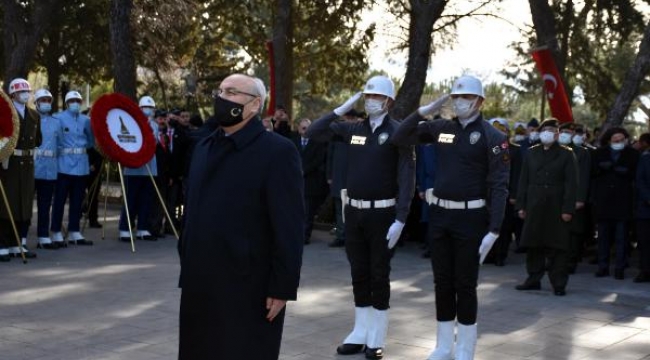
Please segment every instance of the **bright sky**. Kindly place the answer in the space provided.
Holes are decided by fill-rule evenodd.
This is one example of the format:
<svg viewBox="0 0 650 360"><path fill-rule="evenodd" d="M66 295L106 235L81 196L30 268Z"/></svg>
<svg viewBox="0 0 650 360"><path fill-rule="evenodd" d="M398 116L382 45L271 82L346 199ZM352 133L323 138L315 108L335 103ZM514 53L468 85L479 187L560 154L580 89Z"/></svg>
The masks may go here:
<svg viewBox="0 0 650 360"><path fill-rule="evenodd" d="M498 73L503 69L508 61L515 58L515 52L507 47L514 41L521 40L520 29L532 23L528 1L518 0L504 0L500 3L486 7L484 12L496 13L505 20L488 17L462 19L457 28L458 35L453 49L439 51L432 57L427 79L428 83L437 82L456 77L465 73L472 73L486 82L503 79ZM363 26L373 22L377 23L377 33L374 43L371 47L371 57L370 62L371 68L384 71L396 78L403 78L406 70L407 53L390 52L393 37L396 32L391 18L387 16L382 8L378 7L364 17ZM466 1L464 6L468 7L470 2Z"/></svg>

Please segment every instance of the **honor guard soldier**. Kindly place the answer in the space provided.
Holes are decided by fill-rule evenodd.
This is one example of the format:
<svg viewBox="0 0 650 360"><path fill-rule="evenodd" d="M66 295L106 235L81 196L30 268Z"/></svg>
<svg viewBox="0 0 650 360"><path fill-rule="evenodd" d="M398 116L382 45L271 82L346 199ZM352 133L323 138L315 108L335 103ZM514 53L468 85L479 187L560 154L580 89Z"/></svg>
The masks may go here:
<svg viewBox="0 0 650 360"><path fill-rule="evenodd" d="M424 116L439 112L450 96L445 95L431 103L421 107L401 124L392 140L399 144L434 143L436 154L437 170L433 188L426 191L426 199L430 206L429 237L435 286L437 321L437 346L428 359L435 360L452 359L454 351L454 331L456 320L458 324L455 360L473 360L477 336L477 285L479 266L499 235L508 193L509 163L509 145L505 134L496 129L483 119L480 109L485 98L481 81L473 76L462 76L453 83L451 98L456 116L451 120L442 119L427 122Z"/></svg>
<svg viewBox="0 0 650 360"><path fill-rule="evenodd" d="M26 246L26 237L32 214L34 194L34 148L41 143L41 135L39 129L40 118L37 112L27 106L31 96L31 86L25 79L17 78L10 82L8 92L18 115L20 123L20 128L18 140L12 156L3 161L0 167L0 177L7 196L8 204L1 204L0 209L0 261L9 261L11 256L20 256L20 248L16 246L17 242L11 221L10 215L7 211L7 205L11 209L15 225L18 230L25 257L30 258L36 257L35 253L29 252Z"/></svg>
<svg viewBox="0 0 650 360"><path fill-rule="evenodd" d="M52 203L58 172L57 145L62 135L60 120L50 115L53 98L51 93L46 89L40 89L35 92L35 104L41 120L41 126L40 130L43 138L41 145L36 149L35 160L35 180L37 203L37 225L38 247L45 249L54 250L64 243L53 243L50 237L50 220Z"/></svg>
<svg viewBox="0 0 650 360"><path fill-rule="evenodd" d="M368 80L363 91L366 112L369 116L364 121L355 123L333 121L349 112L361 96L358 92L341 106L313 123L308 129L306 135L317 141L327 141L335 134L341 136L349 143L347 177L342 195L346 234L345 248L350 263L355 306L355 322L354 329L337 349L337 353L345 355L364 351L367 359L381 359L388 326L388 315L390 291L390 262L392 250L399 238L404 226L414 192L414 154L412 146L396 146L390 141L399 123L388 115L388 110L395 98L394 83L386 76L375 76Z"/></svg>
<svg viewBox="0 0 650 360"><path fill-rule="evenodd" d="M158 168L155 153L151 160L146 164L138 168L125 168L124 173L124 178L128 209L132 226L137 221L137 227L136 238L141 240L154 241L158 238L153 236L150 231L150 222L151 206L153 201L158 201L153 194L155 190L152 181L149 177L151 171L151 176L156 177ZM158 145L159 141L159 127L155 120L155 102L151 96L143 96L139 101L139 106L148 120L149 125ZM127 218L126 210L123 206L121 213L119 225L119 233L120 241L126 242L130 241L130 236Z"/></svg>
<svg viewBox="0 0 650 360"><path fill-rule="evenodd" d="M524 283L516 286L516 290L539 290L541 286L540 281L548 269L548 275L556 296L565 296L568 279L567 261L570 244L570 223L576 208L576 195L578 170L575 156L570 148L557 143L559 121L550 117L541 123L540 144L531 147L523 162L518 190L516 207L520 218L525 219L522 237L522 246L527 247L526 264L528 276Z"/></svg>
<svg viewBox="0 0 650 360"><path fill-rule="evenodd" d="M570 224L570 241L568 261L568 270L569 274L574 274L576 270L578 262L580 261L585 243L585 237L587 233L587 229L585 225L587 218L591 215L586 210L590 180L591 160L589 150L579 145L574 144L573 140L576 135L576 130L580 125L570 122L566 122L559 126L558 144L571 148L576 158L578 167L578 183L576 195L576 205L575 212Z"/></svg>
<svg viewBox="0 0 650 360"><path fill-rule="evenodd" d="M89 117L80 113L83 98L78 91L69 91L65 97L65 103L66 109L55 115L60 121L62 134L58 143L58 173L55 191L51 228L52 232L52 240L57 243L60 247L64 246L63 241L62 227L63 215L66 200L69 196L68 231L67 242L78 245L93 245L92 241L86 240L80 232L80 222L84 195L86 187L86 178L89 173L89 161L86 149L95 146Z"/></svg>

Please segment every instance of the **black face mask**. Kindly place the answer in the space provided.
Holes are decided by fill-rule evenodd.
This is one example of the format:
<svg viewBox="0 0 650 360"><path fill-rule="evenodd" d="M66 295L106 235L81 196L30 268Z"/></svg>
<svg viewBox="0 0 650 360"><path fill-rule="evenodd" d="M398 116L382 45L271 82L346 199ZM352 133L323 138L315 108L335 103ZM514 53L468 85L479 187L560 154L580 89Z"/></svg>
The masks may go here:
<svg viewBox="0 0 650 360"><path fill-rule="evenodd" d="M215 118L219 126L224 127L228 127L236 125L243 121L243 113L244 105L233 102L225 99L219 96L216 97L214 104L214 112Z"/></svg>

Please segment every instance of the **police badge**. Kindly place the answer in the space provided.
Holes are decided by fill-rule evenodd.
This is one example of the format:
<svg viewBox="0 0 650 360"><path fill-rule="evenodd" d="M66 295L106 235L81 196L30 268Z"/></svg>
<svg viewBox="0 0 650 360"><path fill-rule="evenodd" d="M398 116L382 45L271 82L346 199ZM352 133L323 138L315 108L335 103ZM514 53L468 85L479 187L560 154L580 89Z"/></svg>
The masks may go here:
<svg viewBox="0 0 650 360"><path fill-rule="evenodd" d="M379 134L378 141L379 145L383 145L385 143L389 136L388 133L384 133L386 132Z"/></svg>
<svg viewBox="0 0 650 360"><path fill-rule="evenodd" d="M475 131L470 134L470 144L474 145L475 144L478 142L481 136L481 133L476 131Z"/></svg>

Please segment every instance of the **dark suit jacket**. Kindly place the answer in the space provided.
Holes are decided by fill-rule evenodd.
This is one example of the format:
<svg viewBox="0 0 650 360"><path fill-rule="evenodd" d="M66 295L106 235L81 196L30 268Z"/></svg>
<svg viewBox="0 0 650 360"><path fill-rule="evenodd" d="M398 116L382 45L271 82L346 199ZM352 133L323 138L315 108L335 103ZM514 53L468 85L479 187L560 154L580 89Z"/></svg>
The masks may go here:
<svg viewBox="0 0 650 360"><path fill-rule="evenodd" d="M325 197L328 192L328 186L326 177L327 143L314 141L310 139L303 149L300 136L297 136L292 139L300 154L302 164L305 196L312 197Z"/></svg>
<svg viewBox="0 0 650 360"><path fill-rule="evenodd" d="M613 159L612 154L612 150L608 147L601 147L594 151L592 159L592 195L595 208L597 220L628 220L632 219L632 212L634 205L633 191L637 165L639 160L639 153L634 149L628 146L623 149L617 160Z"/></svg>

